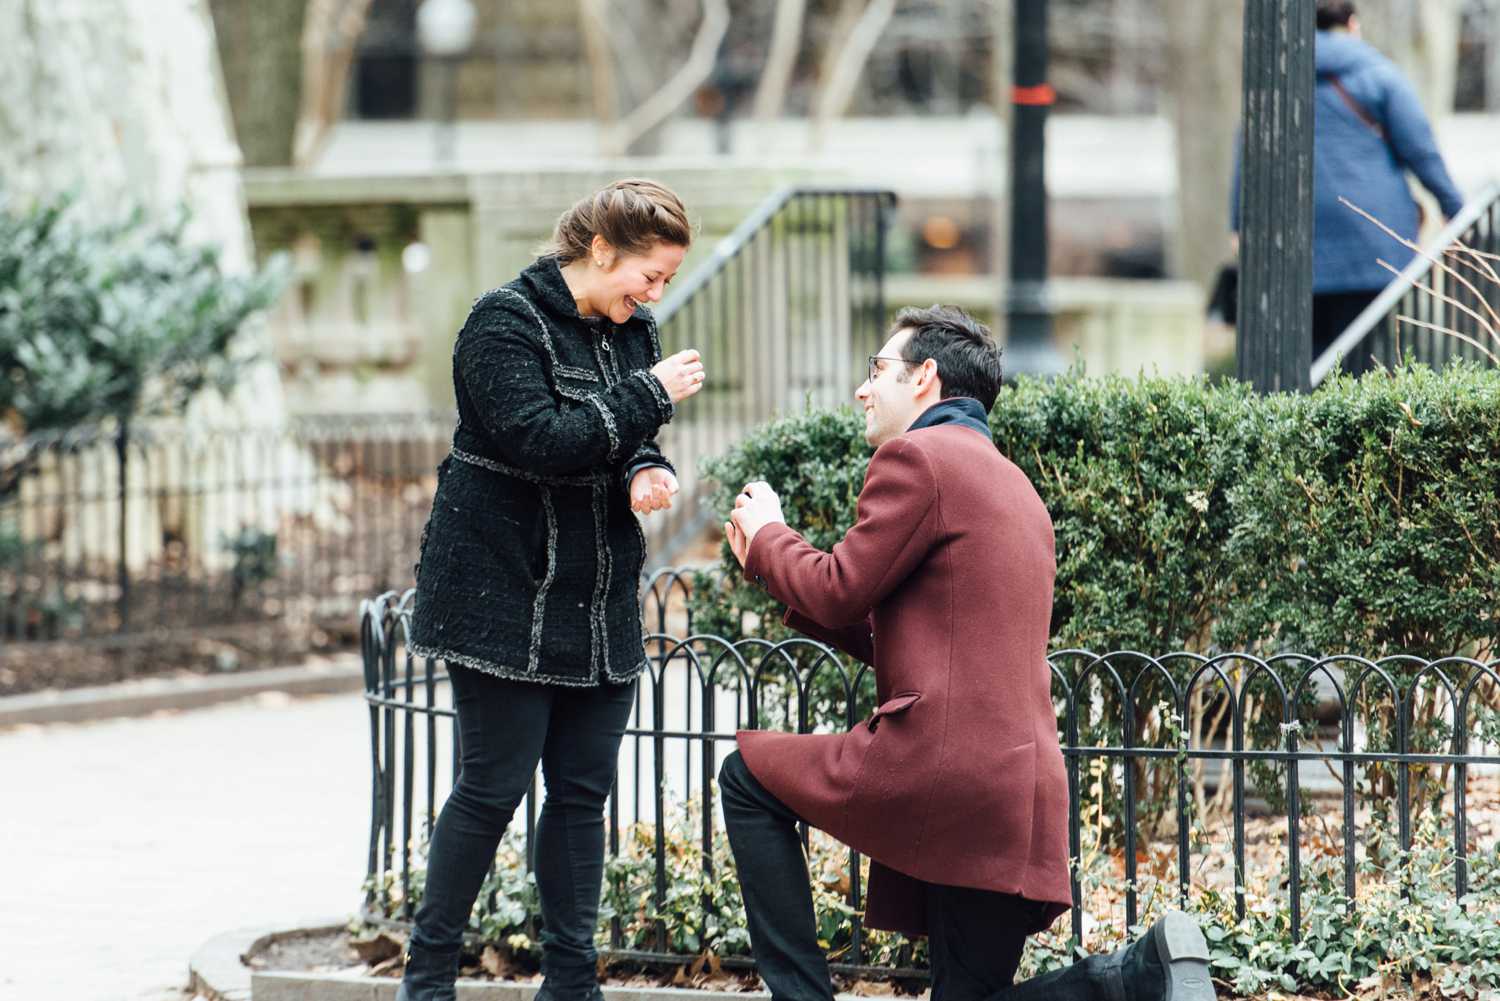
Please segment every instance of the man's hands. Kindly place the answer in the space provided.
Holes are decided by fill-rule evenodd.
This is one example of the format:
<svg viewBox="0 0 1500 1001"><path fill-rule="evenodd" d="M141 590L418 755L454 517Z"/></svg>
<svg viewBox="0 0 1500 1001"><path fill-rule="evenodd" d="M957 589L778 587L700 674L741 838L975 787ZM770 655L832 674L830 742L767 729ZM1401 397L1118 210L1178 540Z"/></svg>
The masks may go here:
<svg viewBox="0 0 1500 1001"><path fill-rule="evenodd" d="M679 484L674 474L665 468L658 466L651 466L641 470L632 477L629 489L631 509L641 515L670 508L673 496L679 491Z"/></svg>
<svg viewBox="0 0 1500 1001"><path fill-rule="evenodd" d="M698 392L706 378L698 350L688 349L663 359L649 370L662 384L675 404Z"/></svg>
<svg viewBox="0 0 1500 1001"><path fill-rule="evenodd" d="M760 529L771 523L785 523L779 498L769 485L761 480L746 485L742 493L737 496L730 521L725 524L726 537L735 557L743 568L751 542Z"/></svg>

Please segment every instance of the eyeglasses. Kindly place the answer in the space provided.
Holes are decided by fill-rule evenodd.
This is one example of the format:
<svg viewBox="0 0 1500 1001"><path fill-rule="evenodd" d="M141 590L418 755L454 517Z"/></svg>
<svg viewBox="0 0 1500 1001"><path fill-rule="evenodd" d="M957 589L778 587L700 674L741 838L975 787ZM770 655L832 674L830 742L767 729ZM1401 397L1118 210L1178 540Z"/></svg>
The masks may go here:
<svg viewBox="0 0 1500 1001"><path fill-rule="evenodd" d="M875 364L879 361L884 361L899 362L906 366L910 366L914 363L903 358L890 356L870 355L868 358L868 378L871 383L876 379L882 370Z"/></svg>

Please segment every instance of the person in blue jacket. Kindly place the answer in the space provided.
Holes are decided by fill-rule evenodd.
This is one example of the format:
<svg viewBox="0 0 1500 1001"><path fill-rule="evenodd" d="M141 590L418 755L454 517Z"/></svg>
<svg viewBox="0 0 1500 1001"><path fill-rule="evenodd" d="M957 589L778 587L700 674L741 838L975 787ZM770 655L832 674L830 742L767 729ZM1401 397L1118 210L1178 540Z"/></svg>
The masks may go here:
<svg viewBox="0 0 1500 1001"><path fill-rule="evenodd" d="M1318 0L1315 48L1313 300L1313 359L1319 357L1394 277L1377 262L1383 260L1400 270L1415 254L1338 200L1344 197L1407 239L1416 240L1421 219L1405 175L1410 171L1436 199L1445 218L1451 218L1461 210L1462 196L1450 177L1416 93L1392 62L1360 37L1360 25L1352 0ZM1240 232L1238 158L1230 210L1232 232ZM1361 371L1367 367L1367 355L1345 358L1345 371Z"/></svg>

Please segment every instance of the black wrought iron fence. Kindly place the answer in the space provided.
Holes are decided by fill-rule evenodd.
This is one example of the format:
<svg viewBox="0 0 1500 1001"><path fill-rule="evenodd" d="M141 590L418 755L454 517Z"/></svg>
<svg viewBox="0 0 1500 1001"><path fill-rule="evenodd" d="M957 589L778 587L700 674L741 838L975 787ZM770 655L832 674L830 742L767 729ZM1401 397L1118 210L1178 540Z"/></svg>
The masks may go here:
<svg viewBox="0 0 1500 1001"><path fill-rule="evenodd" d="M1343 898L1350 909L1371 886L1357 870L1381 850L1368 835L1387 822L1402 852L1413 848L1415 816L1445 828L1454 900L1470 891L1468 858L1483 847L1467 815L1470 790L1500 774L1500 660L1337 657L1114 653L1065 650L1048 657L1069 788L1069 849L1074 865L1073 939L1086 946L1086 918L1122 929L1139 923L1145 895L1184 904L1207 889L1230 901L1237 919L1253 904L1285 907L1294 938L1301 936L1308 861L1341 870ZM692 823L702 887L713 886L716 868L725 864L712 780L740 728L781 728L807 732L848 729L874 709L873 672L808 639L783 642L695 635L686 601L691 575L669 569L647 581L645 610L651 666L641 679L607 812L611 858L649 842L651 914L667 915L683 817ZM364 604L362 630L373 772L366 914L376 920L411 919L415 867L460 756L443 665L404 654L410 597L389 593ZM845 903L853 916L838 970L867 974L872 951L859 921L863 887L859 854L845 849ZM625 935L617 915L609 930L610 949L623 958L683 961L663 917L646 934ZM539 793L534 785L514 825L523 832L527 867ZM706 893L694 918L711 938L715 910ZM896 954L895 967L906 968L910 953ZM680 639L659 630L666 623L679 629Z"/></svg>
<svg viewBox="0 0 1500 1001"><path fill-rule="evenodd" d="M11 441L0 452L0 645L50 641L119 639L165 627L194 629L255 622L326 618L345 622L362 597L376 590L409 585L419 534L430 507L436 464L449 447L454 419L441 413L301 417L261 429L200 427L185 421L145 421L121 429L95 428Z"/></svg>
<svg viewBox="0 0 1500 1001"><path fill-rule="evenodd" d="M1312 365L1311 384L1317 386L1337 367L1340 358L1369 357L1390 368L1409 355L1436 368L1455 360L1488 361L1500 355L1500 181L1494 181L1472 198L1429 247L1420 252Z"/></svg>

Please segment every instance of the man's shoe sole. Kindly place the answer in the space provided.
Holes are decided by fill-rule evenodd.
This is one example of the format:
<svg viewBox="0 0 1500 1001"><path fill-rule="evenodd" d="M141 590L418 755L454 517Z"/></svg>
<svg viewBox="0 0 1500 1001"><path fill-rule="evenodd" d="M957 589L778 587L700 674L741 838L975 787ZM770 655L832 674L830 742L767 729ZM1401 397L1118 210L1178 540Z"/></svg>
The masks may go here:
<svg viewBox="0 0 1500 1001"><path fill-rule="evenodd" d="M1185 912L1173 911L1165 915L1152 929L1158 956L1162 964L1165 982L1165 1001L1215 1001L1215 994L1209 971L1209 950L1205 939L1196 921Z"/></svg>

